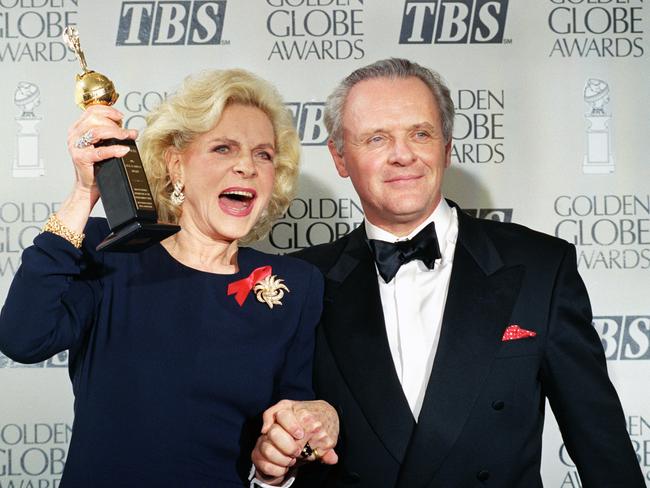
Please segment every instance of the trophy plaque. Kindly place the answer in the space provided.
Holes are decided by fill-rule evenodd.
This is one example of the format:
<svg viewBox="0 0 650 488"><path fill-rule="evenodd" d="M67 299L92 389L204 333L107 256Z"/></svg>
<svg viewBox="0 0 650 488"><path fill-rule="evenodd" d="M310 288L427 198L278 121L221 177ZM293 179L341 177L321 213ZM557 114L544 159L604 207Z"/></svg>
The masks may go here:
<svg viewBox="0 0 650 488"><path fill-rule="evenodd" d="M177 225L158 223L156 208L136 144L132 139L107 139L94 144L96 146L122 145L131 148L125 156L106 159L94 165L95 176L111 233L97 246L97 250L117 252L137 252L159 242L181 229ZM64 38L67 44L74 52L81 65L83 72L76 75L75 103L84 110L91 105L100 104L110 106L114 104L118 98L113 82L104 75L88 69L83 51L80 46L79 36L76 27L67 26L64 32Z"/></svg>

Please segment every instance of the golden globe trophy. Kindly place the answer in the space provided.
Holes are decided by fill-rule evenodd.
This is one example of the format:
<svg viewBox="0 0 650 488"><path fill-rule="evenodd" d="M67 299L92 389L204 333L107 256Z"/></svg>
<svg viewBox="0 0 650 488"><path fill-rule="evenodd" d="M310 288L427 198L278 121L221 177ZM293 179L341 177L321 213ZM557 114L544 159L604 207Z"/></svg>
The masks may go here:
<svg viewBox="0 0 650 488"><path fill-rule="evenodd" d="M125 156L112 158L96 163L94 167L95 175L111 234L98 245L97 250L120 252L138 252L162 240L178 231L180 227L176 225L157 223L157 213L151 192L135 141L131 140L108 139L95 143L95 146L123 145L131 148ZM103 74L88 69L84 53L81 49L78 32L75 27L67 26L64 32L65 43L73 50L84 72L76 75L75 102L83 110L92 105L98 104L112 106L118 98L113 82Z"/></svg>

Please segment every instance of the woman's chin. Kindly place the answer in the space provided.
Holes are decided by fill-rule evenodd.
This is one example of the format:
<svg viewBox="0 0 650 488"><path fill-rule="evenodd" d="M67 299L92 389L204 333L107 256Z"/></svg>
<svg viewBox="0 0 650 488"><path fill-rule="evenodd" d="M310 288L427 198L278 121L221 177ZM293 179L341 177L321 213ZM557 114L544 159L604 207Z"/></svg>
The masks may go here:
<svg viewBox="0 0 650 488"><path fill-rule="evenodd" d="M251 215L244 217L234 217L229 215L225 215L217 222L213 222L212 228L218 236L224 239L232 241L240 240L248 234L254 226L256 219Z"/></svg>
<svg viewBox="0 0 650 488"><path fill-rule="evenodd" d="M224 212L221 206L215 208L207 215L194 219L190 212L184 213L180 223L182 228L190 230L190 234L198 233L207 237L211 240L226 241L237 241L248 235L251 230L259 219L261 213L255 208L243 215L229 212Z"/></svg>

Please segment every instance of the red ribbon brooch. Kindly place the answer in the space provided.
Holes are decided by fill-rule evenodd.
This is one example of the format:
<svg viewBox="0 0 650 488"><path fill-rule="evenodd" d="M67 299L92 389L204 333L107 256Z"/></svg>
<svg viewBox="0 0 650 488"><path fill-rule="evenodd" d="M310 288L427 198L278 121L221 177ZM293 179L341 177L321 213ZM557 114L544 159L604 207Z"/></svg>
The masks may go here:
<svg viewBox="0 0 650 488"><path fill-rule="evenodd" d="M272 309L274 305L282 305L281 300L286 292L290 291L286 285L276 275L272 275L272 266L262 266L253 270L248 277L234 282L228 285L227 296L234 295L237 302L241 307L252 289L255 293L258 302L265 303Z"/></svg>

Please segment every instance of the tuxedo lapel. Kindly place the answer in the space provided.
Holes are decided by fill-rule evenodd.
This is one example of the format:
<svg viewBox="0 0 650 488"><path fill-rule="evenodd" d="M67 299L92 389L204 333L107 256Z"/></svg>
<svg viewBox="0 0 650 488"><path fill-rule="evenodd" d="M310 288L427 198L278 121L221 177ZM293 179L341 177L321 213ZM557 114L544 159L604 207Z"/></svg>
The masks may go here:
<svg viewBox="0 0 650 488"><path fill-rule="evenodd" d="M321 323L326 324L325 335L333 355L349 388L370 424L387 449L399 463L404 457L415 423L395 370L387 339L374 264L365 240L365 231L361 227L351 234L348 244L336 263L326 275L325 305Z"/></svg>
<svg viewBox="0 0 650 488"><path fill-rule="evenodd" d="M501 343L501 335L508 322L520 287L523 271L522 267L505 267L492 243L476 222L464 215L457 209L459 216L459 235L437 351L420 415L401 470L397 486L401 488L426 487L459 435L479 393L492 361Z"/></svg>

